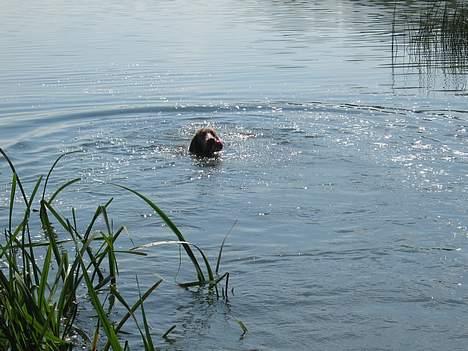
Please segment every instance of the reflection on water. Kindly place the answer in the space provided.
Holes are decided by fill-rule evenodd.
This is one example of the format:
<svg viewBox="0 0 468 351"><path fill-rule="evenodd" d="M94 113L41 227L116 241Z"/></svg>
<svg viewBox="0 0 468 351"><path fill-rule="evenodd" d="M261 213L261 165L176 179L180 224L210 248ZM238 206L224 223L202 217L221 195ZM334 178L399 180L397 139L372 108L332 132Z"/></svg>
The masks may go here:
<svg viewBox="0 0 468 351"><path fill-rule="evenodd" d="M231 350L276 349L322 350L401 349L421 350L464 349L466 342L466 242L468 234L467 194L468 128L466 97L466 57L450 50L440 51L441 36L434 28L435 39L418 41L420 14L427 14L429 3L418 1L323 1L220 0L214 5L209 0L64 2L47 0L36 2L7 2L0 13L0 82L0 144L11 155L20 173L30 180L45 172L60 152L80 149L55 171L51 186L80 175L82 179L59 205L78 207L79 218L87 218L96 205L114 197L111 215L128 228L128 245L175 239L147 207L107 183L122 183L146 194L171 215L187 237L215 258L224 235L236 224L224 250L223 271L230 271L234 293L227 305L203 293L178 289L173 282L176 274L192 277L185 263L179 273L178 250L164 247L152 250L146 258L123 256L120 269L124 283L120 291L131 301L136 299L135 272L144 288L161 275L167 279L145 306L155 336L176 324L171 341L157 340L162 349L204 350L218 348ZM188 155L187 146L196 128L211 124L220 132L226 147L218 160L195 160ZM7 219L10 175L1 162L0 218ZM250 332L242 339L237 319L246 324ZM128 327L129 338L134 342L139 331Z"/></svg>
<svg viewBox="0 0 468 351"><path fill-rule="evenodd" d="M414 73L420 76L419 87L434 90L453 91L462 93L466 91L468 67L468 11L461 1L445 1L441 2L428 2L418 12L408 14L406 6L395 5L392 39L392 66L395 70L394 75L402 71L405 76Z"/></svg>

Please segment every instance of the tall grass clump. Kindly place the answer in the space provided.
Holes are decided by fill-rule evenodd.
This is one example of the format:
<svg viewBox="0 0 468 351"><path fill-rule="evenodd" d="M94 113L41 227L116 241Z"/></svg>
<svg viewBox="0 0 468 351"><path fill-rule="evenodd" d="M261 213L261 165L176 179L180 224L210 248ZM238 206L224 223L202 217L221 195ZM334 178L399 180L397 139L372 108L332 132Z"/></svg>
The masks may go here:
<svg viewBox="0 0 468 351"><path fill-rule="evenodd" d="M190 282L179 284L184 287L206 286L219 296L218 285L224 278L227 287L222 289L222 296L227 297L228 272L220 276L218 271L223 243L221 247L216 266L213 270L204 252L198 247L186 241L179 229L171 220L153 201L136 191L123 186L118 185L137 196L156 212L176 236L177 240L150 243L141 247L122 250L116 249L116 242L124 231L124 226L113 229L113 222L109 215L109 208L113 199L97 207L88 223L78 225L76 210L72 208L69 216L65 216L63 209L56 208L55 201L66 190L81 179L77 178L65 182L49 195L47 187L52 171L64 154L56 160L46 177L39 177L32 186L32 191L28 194L12 162L6 153L0 148L1 154L11 170L11 180L9 188L8 218L4 224L3 237L0 241L0 350L70 350L78 346L93 350L100 349L129 350L129 343L122 340L122 331L129 319L133 320L140 334L145 350L154 350L153 336L146 317L144 302L161 284L161 280L152 282L146 291L141 291L138 281L139 300L129 303L118 291L118 256L124 254L145 255L142 249L160 245L180 245L188 256L194 268L196 278ZM83 303L94 312L92 322L79 320L78 314ZM122 313L118 320L111 319L117 306ZM42 239L35 239L39 231ZM173 330L172 325L164 335ZM96 228L99 221L100 227L105 229Z"/></svg>
<svg viewBox="0 0 468 351"><path fill-rule="evenodd" d="M411 15L405 16L407 21L408 47L410 54L418 63L433 66L454 69L466 67L468 60L468 9L463 1L430 1L428 7L420 11L418 19Z"/></svg>

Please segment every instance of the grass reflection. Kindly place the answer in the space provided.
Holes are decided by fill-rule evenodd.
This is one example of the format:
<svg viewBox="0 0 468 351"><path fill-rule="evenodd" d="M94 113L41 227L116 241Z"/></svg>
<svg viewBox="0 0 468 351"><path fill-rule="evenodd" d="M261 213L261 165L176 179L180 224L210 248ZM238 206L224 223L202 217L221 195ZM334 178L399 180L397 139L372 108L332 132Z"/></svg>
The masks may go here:
<svg viewBox="0 0 468 351"><path fill-rule="evenodd" d="M393 62L399 64L402 57L399 53L403 47L404 55L408 56L412 65L424 66L428 68L438 68L450 70L452 74L466 69L468 62L468 10L463 2L449 2L431 1L427 7L421 9L419 13L407 14L405 8L395 5L392 29L392 52Z"/></svg>

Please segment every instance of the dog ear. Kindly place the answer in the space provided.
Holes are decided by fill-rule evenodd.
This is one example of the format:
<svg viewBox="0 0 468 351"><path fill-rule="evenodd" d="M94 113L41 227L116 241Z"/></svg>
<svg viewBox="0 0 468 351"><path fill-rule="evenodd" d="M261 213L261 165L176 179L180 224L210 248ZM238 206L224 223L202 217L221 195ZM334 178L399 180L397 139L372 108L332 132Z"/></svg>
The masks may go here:
<svg viewBox="0 0 468 351"><path fill-rule="evenodd" d="M196 153L196 150L199 149L199 141L197 137L197 135L195 135L192 139L189 148L189 152L192 153ZM198 144L198 148L197 146Z"/></svg>
<svg viewBox="0 0 468 351"><path fill-rule="evenodd" d="M200 131L198 131L194 136L189 147L189 152L194 154L199 155L203 153L203 150L202 139Z"/></svg>

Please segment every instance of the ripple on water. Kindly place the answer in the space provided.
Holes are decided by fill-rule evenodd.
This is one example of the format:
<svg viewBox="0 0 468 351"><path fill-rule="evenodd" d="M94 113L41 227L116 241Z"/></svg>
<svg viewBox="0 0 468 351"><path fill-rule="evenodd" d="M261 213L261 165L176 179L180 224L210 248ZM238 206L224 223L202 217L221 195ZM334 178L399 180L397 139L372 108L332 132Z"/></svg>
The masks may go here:
<svg viewBox="0 0 468 351"><path fill-rule="evenodd" d="M167 307L159 307L166 321L187 326L180 333L181 338L201 333L210 339L211 328L228 328L237 317L255 331L254 340L268 339L285 348L294 340L313 340L331 345L336 340L351 342L370 330L398 330L401 324L412 326L406 305L419 316L425 316L429 310L438 309L439 319L463 305L463 252L450 249L463 246L461 240L466 237L465 207L467 188L465 184L466 143L459 124L439 124L441 115L424 120L424 113L414 115L409 112L319 104L300 105L276 104L238 106L150 107L96 111L96 118L91 111L52 118L48 129L27 140L10 144L11 152L26 150L19 159L19 168L31 178L44 172L60 151L81 150L78 154L68 156L57 170L52 183L80 176L82 181L61 205L77 205L84 213L111 196L116 197L111 207L117 222L124 221L135 244L174 238L164 225L144 204L106 184L111 182L125 184L149 196L174 219L188 239L207 249L214 258L220 243L236 221L224 252L223 266L232 273L234 314L228 311L223 322L211 305L200 299L200 310L194 305L194 297L187 292L180 292L175 323ZM215 160L200 160L188 156L187 145L195 130L208 123L219 131L226 145L221 157ZM173 259L174 249L157 248L146 261L128 263L156 275L171 276L178 264L163 266L160 261ZM171 302L175 292L168 287L155 306ZM2 188L2 207L8 203L8 188ZM416 328L433 329L422 321ZM218 322L216 327L207 319L208 315ZM297 341L297 347L305 347L305 342ZM62 123L70 117L72 124ZM205 325L191 328L202 321ZM274 333L281 326L283 333Z"/></svg>

